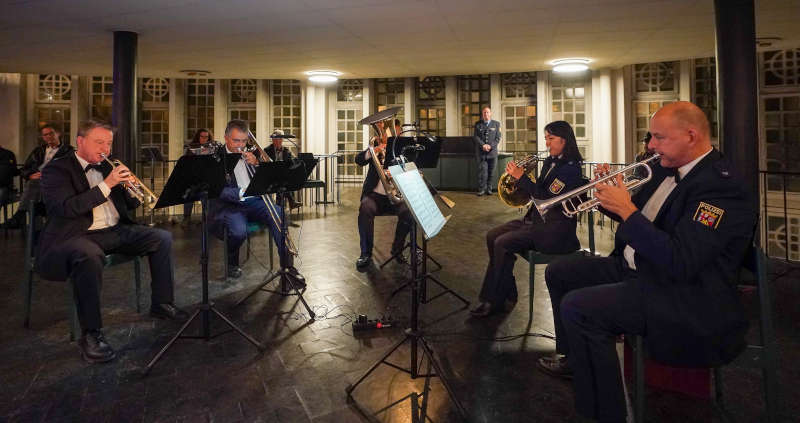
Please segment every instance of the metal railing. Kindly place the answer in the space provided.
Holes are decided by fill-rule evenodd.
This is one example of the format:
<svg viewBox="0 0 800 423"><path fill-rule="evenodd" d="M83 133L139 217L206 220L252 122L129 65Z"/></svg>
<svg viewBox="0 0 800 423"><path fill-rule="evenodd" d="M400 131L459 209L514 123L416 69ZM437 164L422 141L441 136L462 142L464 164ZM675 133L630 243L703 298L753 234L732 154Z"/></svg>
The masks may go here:
<svg viewBox="0 0 800 423"><path fill-rule="evenodd" d="M774 258L783 259L788 262L793 261L800 261L800 172L767 171L759 170L760 212L760 233L762 244L768 256Z"/></svg>

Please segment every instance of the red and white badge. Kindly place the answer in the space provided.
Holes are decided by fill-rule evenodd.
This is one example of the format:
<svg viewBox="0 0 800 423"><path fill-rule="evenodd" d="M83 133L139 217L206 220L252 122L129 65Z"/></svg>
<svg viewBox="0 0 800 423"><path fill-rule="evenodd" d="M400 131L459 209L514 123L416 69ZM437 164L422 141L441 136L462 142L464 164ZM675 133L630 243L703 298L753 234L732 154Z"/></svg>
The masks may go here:
<svg viewBox="0 0 800 423"><path fill-rule="evenodd" d="M724 213L723 209L716 207L704 202L700 202L698 207L694 215L693 220L698 222L712 229L716 229L718 226Z"/></svg>
<svg viewBox="0 0 800 423"><path fill-rule="evenodd" d="M554 194L557 194L561 192L565 186L563 182L556 178L551 184L549 188L549 191Z"/></svg>

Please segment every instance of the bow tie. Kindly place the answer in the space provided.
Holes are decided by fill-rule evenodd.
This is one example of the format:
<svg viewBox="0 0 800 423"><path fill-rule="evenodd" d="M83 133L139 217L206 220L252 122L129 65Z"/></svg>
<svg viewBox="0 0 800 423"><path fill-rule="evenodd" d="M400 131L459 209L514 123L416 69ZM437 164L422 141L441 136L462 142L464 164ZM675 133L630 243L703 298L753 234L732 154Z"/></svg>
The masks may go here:
<svg viewBox="0 0 800 423"><path fill-rule="evenodd" d="M664 168L668 177L672 176L673 178L674 176L675 183L681 182L680 181L680 175L678 171L678 168Z"/></svg>
<svg viewBox="0 0 800 423"><path fill-rule="evenodd" d="M88 164L84 169L84 171L88 173L89 170L93 169L101 173L102 173L103 169L103 164L99 163L95 164Z"/></svg>

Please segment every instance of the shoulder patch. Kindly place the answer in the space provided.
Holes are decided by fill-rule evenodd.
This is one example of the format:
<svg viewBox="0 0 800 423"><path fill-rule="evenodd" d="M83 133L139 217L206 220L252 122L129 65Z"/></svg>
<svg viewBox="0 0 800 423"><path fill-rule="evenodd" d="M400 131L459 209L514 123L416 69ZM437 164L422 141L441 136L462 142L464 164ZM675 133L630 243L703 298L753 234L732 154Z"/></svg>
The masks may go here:
<svg viewBox="0 0 800 423"><path fill-rule="evenodd" d="M557 178L550 184L549 191L554 194L557 194L561 192L565 186L565 184Z"/></svg>
<svg viewBox="0 0 800 423"><path fill-rule="evenodd" d="M724 213L724 210L704 202L700 202L698 207L694 214L693 220L698 222L712 229L716 229L718 226Z"/></svg>

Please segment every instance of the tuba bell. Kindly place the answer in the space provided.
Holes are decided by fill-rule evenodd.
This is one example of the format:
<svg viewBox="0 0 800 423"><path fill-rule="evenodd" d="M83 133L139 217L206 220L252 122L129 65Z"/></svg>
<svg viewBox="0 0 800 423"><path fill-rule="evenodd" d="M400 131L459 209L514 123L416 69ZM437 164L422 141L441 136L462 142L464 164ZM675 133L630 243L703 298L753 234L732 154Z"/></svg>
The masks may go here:
<svg viewBox="0 0 800 423"><path fill-rule="evenodd" d="M523 190L519 189L517 179L505 172L499 177L497 189L498 196L502 202L511 207L522 207L527 205L531 200L530 196ZM523 169L524 173L528 175L531 180L535 182L534 172L536 165L542 154L549 153L544 151L528 155L518 160L514 161L515 165Z"/></svg>

